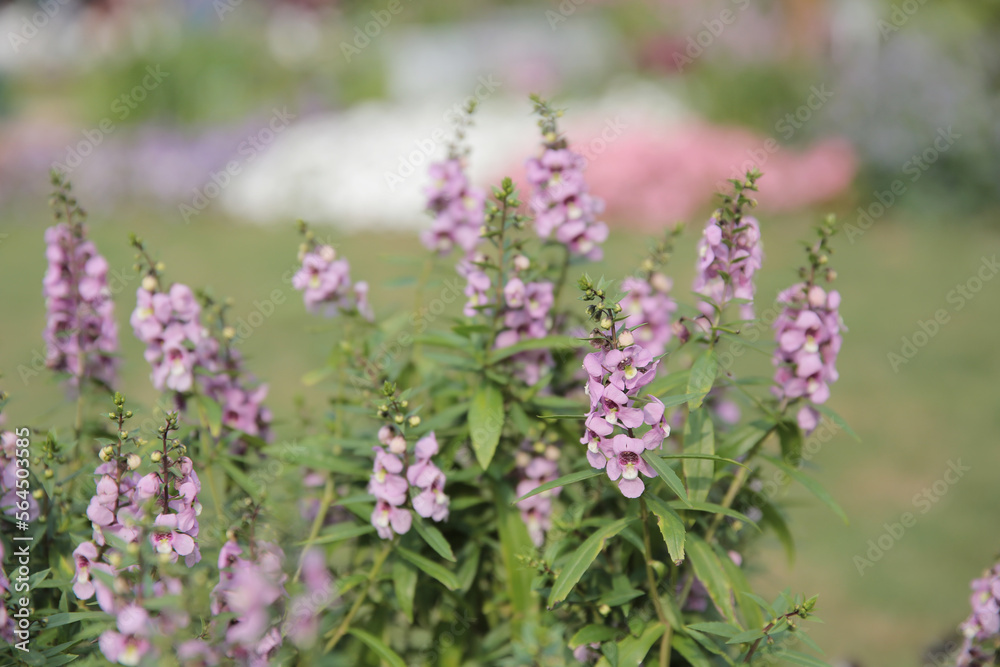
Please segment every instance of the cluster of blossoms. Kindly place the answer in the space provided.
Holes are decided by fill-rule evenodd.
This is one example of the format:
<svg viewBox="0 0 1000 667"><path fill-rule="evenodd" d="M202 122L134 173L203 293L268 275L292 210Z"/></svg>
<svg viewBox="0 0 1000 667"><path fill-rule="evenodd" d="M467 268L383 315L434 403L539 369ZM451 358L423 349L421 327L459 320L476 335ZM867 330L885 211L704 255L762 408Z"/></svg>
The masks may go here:
<svg viewBox="0 0 1000 667"><path fill-rule="evenodd" d="M595 261L603 257L602 243L607 239L609 232L607 225L597 219L603 208L603 202L590 194L583 174L587 160L581 155L567 148L564 139L557 138L554 133L548 135L542 154L538 157L529 158L526 164L527 181L534 187L530 203L535 216L535 226L540 237L547 239L553 237L568 248L570 253Z"/></svg>
<svg viewBox="0 0 1000 667"><path fill-rule="evenodd" d="M822 404L830 397L829 385L837 380L836 359L842 343L842 322L839 314L840 294L836 291L828 292L818 285L797 284L779 293L778 300L784 307L773 325L778 345L774 354L773 362L776 367L774 392L783 402L804 398L812 404ZM797 412L797 421L804 432L810 433L818 426L820 415L812 405L805 405Z"/></svg>
<svg viewBox="0 0 1000 667"><path fill-rule="evenodd" d="M183 452L183 445L168 446L169 431L176 429L176 415L171 415L162 430L163 450L152 453L151 460L162 465L162 471L141 477L135 472L142 460L136 453L122 454L122 445L130 439L122 426L132 413L124 410L124 398L115 394L116 412L110 415L118 422L119 444L105 446L99 454L103 462L94 472L100 478L87 510L93 529L92 541L82 542L73 552L76 570L73 582L73 593L83 601L95 596L100 609L116 617L116 629L106 630L99 639L99 647L109 661L127 665L137 665L152 649L150 638L154 634L169 635L188 624L188 616L182 612L163 608L154 618L140 605L143 598L179 594L182 586L180 581L157 572L149 585L138 565L123 566L124 553L118 549L123 543L129 553L137 553L146 532L144 526L153 519L148 541L164 562L175 562L183 555L188 567L201 560L197 544L200 483L190 460L184 456L170 457L172 453ZM94 575L95 570L115 580L112 587Z"/></svg>
<svg viewBox="0 0 1000 667"><path fill-rule="evenodd" d="M352 283L350 272L350 265L346 258L338 258L336 250L330 245L316 243L312 232L302 222L300 229L306 239L299 250L300 269L292 276L292 286L302 292L305 305L309 312L333 316L340 312L356 312L369 321L375 317L368 299L369 285L363 281Z"/></svg>
<svg viewBox="0 0 1000 667"><path fill-rule="evenodd" d="M498 349L508 347L524 340L545 338L549 334L553 324L550 312L554 303L554 285L548 281L541 281L524 283L519 277L512 277L503 288L505 305L503 320L504 328L497 335L495 345ZM512 359L521 363L519 370L522 379L531 386L539 381L544 367L551 365L551 354L546 349L518 352ZM514 259L514 270L527 268L528 260L521 254Z"/></svg>
<svg viewBox="0 0 1000 667"><path fill-rule="evenodd" d="M490 277L482 267L487 258L481 253L475 253L471 259L463 259L456 266L457 273L467 281L463 292L467 299L463 312L466 317L473 317L480 313L487 314L486 307L490 305L492 297L491 291L492 281Z"/></svg>
<svg viewBox="0 0 1000 667"><path fill-rule="evenodd" d="M161 291L158 279L151 273L144 278L137 292L137 304L130 321L137 339L146 344L145 358L152 366L151 380L157 389L185 393L195 390L199 385L203 394L219 403L222 409L222 421L228 427L256 437L268 439L271 413L263 404L268 390L266 383L253 387L253 380L243 371L241 354L231 346L216 339L202 321L202 308L191 289L186 285L175 283L166 291Z"/></svg>
<svg viewBox="0 0 1000 667"><path fill-rule="evenodd" d="M12 517L21 512L27 512L27 521L34 521L39 515L39 505L33 494L27 493L22 489L18 494L17 482L16 447L16 434L12 431L0 431L0 510ZM3 416L0 412L0 424L3 424Z"/></svg>
<svg viewBox="0 0 1000 667"><path fill-rule="evenodd" d="M486 192L470 184L459 157L451 157L444 161L432 164L429 169L431 184L426 188L427 208L434 218L431 228L421 233L421 241L428 249L444 254L450 253L455 246L461 247L466 258L471 257L479 241L485 217Z"/></svg>
<svg viewBox="0 0 1000 667"><path fill-rule="evenodd" d="M410 495L410 486L414 487L415 493L412 498L412 506L419 516L439 522L446 520L449 514L450 499L444 492L446 476L430 459L440 451L434 432L417 441L414 450L414 462L407 467L405 463L407 456L407 441L397 426L388 424L381 428L378 435L381 443L387 447L388 451L379 446L374 447L375 459L368 490L377 500L370 521L381 539L391 539L394 534L406 534L412 525L412 515L404 506Z"/></svg>
<svg viewBox="0 0 1000 667"><path fill-rule="evenodd" d="M720 210L708 222L698 243L697 273L692 288L712 302L699 305L704 314L711 318L714 312L713 304L720 307L733 299L741 299L740 314L743 319L754 318L753 300L755 292L754 275L761 266L763 259L760 229L757 220L748 216L737 216L731 220L725 217L724 212Z"/></svg>
<svg viewBox="0 0 1000 667"><path fill-rule="evenodd" d="M85 238L83 224L65 222L46 229L45 236L48 265L43 281L47 318L43 336L46 344L46 364L50 369L71 374L73 385L78 386L85 377L109 386L114 383L117 365L115 355L118 344L118 334L114 314L114 305L107 282L108 262L98 253L94 244Z"/></svg>
<svg viewBox="0 0 1000 667"><path fill-rule="evenodd" d="M670 295L672 284L671 279L659 272L653 272L645 279L629 277L622 282L622 290L628 292L621 302L625 316L624 326L634 330L634 339L655 357L660 357L666 350L666 346L672 337L671 317L677 309L677 303Z"/></svg>
<svg viewBox="0 0 1000 667"><path fill-rule="evenodd" d="M540 441L533 444L526 441L516 455L516 473L519 480L516 487L515 496L521 497L542 485L557 478L559 473L557 461L560 457L560 449L553 445ZM524 500L518 503L522 519L534 544L538 547L542 546L547 532L551 527L552 500L561 493L562 487L555 487Z"/></svg>
<svg viewBox="0 0 1000 667"><path fill-rule="evenodd" d="M618 482L619 489L626 497L635 498L642 494L644 486L639 473L651 478L657 475L641 457L645 450L659 449L670 432L662 402L652 396L643 408L635 407L635 399L640 389L655 379L658 362L646 349L635 343L633 334L626 328L615 335L614 315L621 310L620 305L605 308L603 289L594 289L585 278L581 283L587 300L600 299L602 305L589 307L590 315L600 323L592 332L592 341L597 350L585 356L583 366L588 376L585 390L590 400L590 408L585 421L585 433L580 443L587 445L587 458L594 469L605 469L610 479ZM641 437L636 437L635 430L644 425L651 426Z"/></svg>
<svg viewBox="0 0 1000 667"><path fill-rule="evenodd" d="M983 667L994 664L1000 647L1000 563L985 573L983 577L972 581L971 585L972 593L970 600L972 611L969 617L962 623L961 629L964 639L957 661L957 667Z"/></svg>
<svg viewBox="0 0 1000 667"><path fill-rule="evenodd" d="M283 571L284 553L278 545L260 540L249 543L247 558L235 537L231 536L221 548L218 563L220 581L212 591L211 610L213 615L230 614L221 643L221 653L238 664L253 667L266 667L283 642L278 615L271 612L279 608L287 594L284 586L287 576ZM201 640L193 640L184 647L185 654L204 660L214 656L213 648Z"/></svg>

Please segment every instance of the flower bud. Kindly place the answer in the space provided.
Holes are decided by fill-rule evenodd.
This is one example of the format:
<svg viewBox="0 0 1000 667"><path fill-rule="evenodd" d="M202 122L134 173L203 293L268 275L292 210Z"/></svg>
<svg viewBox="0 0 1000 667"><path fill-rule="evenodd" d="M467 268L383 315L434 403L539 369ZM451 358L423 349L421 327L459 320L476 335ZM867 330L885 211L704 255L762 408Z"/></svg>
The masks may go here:
<svg viewBox="0 0 1000 667"><path fill-rule="evenodd" d="M612 320L609 316L605 315L600 318L599 324L600 328L605 329L609 329L612 325Z"/></svg>
<svg viewBox="0 0 1000 667"><path fill-rule="evenodd" d="M155 267L158 272L162 272L166 270L166 266L164 262L160 261L156 263Z"/></svg>
<svg viewBox="0 0 1000 667"><path fill-rule="evenodd" d="M134 453L129 453L126 458L128 469L131 470L136 470L140 466L141 462L141 458Z"/></svg>
<svg viewBox="0 0 1000 667"><path fill-rule="evenodd" d="M518 450L515 455L515 462L517 467L522 468L526 468L530 464L531 460L531 456L529 453L522 450Z"/></svg>
<svg viewBox="0 0 1000 667"><path fill-rule="evenodd" d="M390 452L399 455L405 453L407 448L407 443L405 438L401 435L396 435L389 441L388 446Z"/></svg>
<svg viewBox="0 0 1000 667"><path fill-rule="evenodd" d="M681 321L676 321L671 324L671 326L673 333L679 340L683 344L687 342L690 338L690 333L686 326Z"/></svg>
<svg viewBox="0 0 1000 667"><path fill-rule="evenodd" d="M148 292L154 292L158 287L158 282L154 275L148 275L143 278L141 285L143 289Z"/></svg>
<svg viewBox="0 0 1000 667"><path fill-rule="evenodd" d="M51 479L54 475L54 471L50 468L46 468L44 473L44 477L47 479Z"/></svg>
<svg viewBox="0 0 1000 667"><path fill-rule="evenodd" d="M523 271L527 270L530 266L530 260L524 254L519 254L514 257L513 264L516 271Z"/></svg>
<svg viewBox="0 0 1000 667"><path fill-rule="evenodd" d="M162 459L162 452L158 451L154 451L150 454L150 458L153 463L159 463Z"/></svg>
<svg viewBox="0 0 1000 667"><path fill-rule="evenodd" d="M112 551L108 555L108 561L111 566L116 569L120 568L122 563L122 558L120 554Z"/></svg>
<svg viewBox="0 0 1000 667"><path fill-rule="evenodd" d="M414 427L418 427L421 422L421 418L417 415L412 415L408 420L409 426Z"/></svg>
<svg viewBox="0 0 1000 667"><path fill-rule="evenodd" d="M628 329L624 329L618 336L618 344L619 348L625 348L634 345L634 335Z"/></svg>
<svg viewBox="0 0 1000 667"><path fill-rule="evenodd" d="M33 498L37 499L35 500L41 500L44 495L44 493L42 489L35 489L32 493Z"/></svg>
<svg viewBox="0 0 1000 667"><path fill-rule="evenodd" d="M109 461L113 453L111 446L107 446L102 448L99 453L99 457L102 461L107 462Z"/></svg>
<svg viewBox="0 0 1000 667"><path fill-rule="evenodd" d="M650 285L657 291L663 293L669 292L672 288L672 280L663 274L658 272L650 276Z"/></svg>
<svg viewBox="0 0 1000 667"><path fill-rule="evenodd" d="M401 424L405 421L405 417L401 414L397 414L396 416L395 414L394 420L396 423Z"/></svg>
<svg viewBox="0 0 1000 667"><path fill-rule="evenodd" d="M561 456L561 452L559 448L554 445L547 445L545 452L545 458L551 461L557 461Z"/></svg>
<svg viewBox="0 0 1000 667"><path fill-rule="evenodd" d="M235 338L236 334L235 329L231 326L227 326L223 328L222 333L223 337L227 340L231 340Z"/></svg>
<svg viewBox="0 0 1000 667"><path fill-rule="evenodd" d="M327 262L331 262L335 260L336 256L336 252L333 246L325 245L320 248L319 252L320 256L323 260Z"/></svg>

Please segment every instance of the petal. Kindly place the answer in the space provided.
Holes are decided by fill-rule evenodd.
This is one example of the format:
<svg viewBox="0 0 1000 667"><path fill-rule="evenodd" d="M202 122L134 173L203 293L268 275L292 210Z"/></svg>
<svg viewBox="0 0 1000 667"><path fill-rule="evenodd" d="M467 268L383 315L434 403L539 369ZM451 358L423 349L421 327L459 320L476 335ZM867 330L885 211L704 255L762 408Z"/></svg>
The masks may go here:
<svg viewBox="0 0 1000 667"><path fill-rule="evenodd" d="M622 479L619 483L619 488L623 495L628 498L638 498L644 492L644 483L638 477L631 480Z"/></svg>

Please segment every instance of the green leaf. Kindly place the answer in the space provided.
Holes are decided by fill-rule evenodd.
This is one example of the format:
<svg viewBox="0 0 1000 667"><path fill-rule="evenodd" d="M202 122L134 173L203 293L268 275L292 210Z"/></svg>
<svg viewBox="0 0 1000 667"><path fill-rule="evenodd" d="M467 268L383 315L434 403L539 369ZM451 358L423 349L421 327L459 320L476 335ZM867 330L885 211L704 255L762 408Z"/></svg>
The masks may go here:
<svg viewBox="0 0 1000 667"><path fill-rule="evenodd" d="M611 667L619 667L619 648L617 644L612 642L601 644L600 649L604 657L598 663L598 665L608 665Z"/></svg>
<svg viewBox="0 0 1000 667"><path fill-rule="evenodd" d="M541 338L523 340L513 345L495 350L490 354L489 363L495 363L514 355L520 352L541 349L550 349L554 350L562 348L568 348L573 349L581 346L582 342L578 339L570 336L554 335Z"/></svg>
<svg viewBox="0 0 1000 667"><path fill-rule="evenodd" d="M684 427L684 453L714 455L714 427L708 411L704 409L698 409L690 411ZM704 501L707 497L714 480L715 463L711 461L694 459L686 459L682 463L689 496L692 501Z"/></svg>
<svg viewBox="0 0 1000 667"><path fill-rule="evenodd" d="M417 580L417 571L412 567L401 560L396 559L393 564L392 575L393 584L396 597L404 614L411 624L413 621L413 606Z"/></svg>
<svg viewBox="0 0 1000 667"><path fill-rule="evenodd" d="M727 639L741 632L741 628L730 623L716 622L703 622L691 624L688 627L702 632L727 638Z"/></svg>
<svg viewBox="0 0 1000 667"><path fill-rule="evenodd" d="M254 482L228 458L222 457L219 462L226 473L233 481L249 495L254 502L260 502L259 493L260 489L256 488Z"/></svg>
<svg viewBox="0 0 1000 667"><path fill-rule="evenodd" d="M765 503L760 509L762 513L762 523L771 527L782 544L785 550L789 565L793 565L795 558L795 548L794 539L783 515L778 509L769 503Z"/></svg>
<svg viewBox="0 0 1000 667"><path fill-rule="evenodd" d="M628 636L618 644L619 648L618 663L620 667L636 667L643 662L652 647L663 634L665 629L662 623L656 622L647 626L639 637Z"/></svg>
<svg viewBox="0 0 1000 667"><path fill-rule="evenodd" d="M830 667L828 663L819 659L797 651L790 650L786 650L781 653L781 658L789 662L808 667Z"/></svg>
<svg viewBox="0 0 1000 667"><path fill-rule="evenodd" d="M701 537L689 532L687 542L688 557L693 566L695 575L702 581L711 599L727 621L737 623L732 601L733 588L715 552Z"/></svg>
<svg viewBox="0 0 1000 667"><path fill-rule="evenodd" d="M47 618L46 629L59 627L80 621L97 620L101 620L112 621L114 617L102 611L95 611L91 612L73 612L53 614Z"/></svg>
<svg viewBox="0 0 1000 667"><path fill-rule="evenodd" d="M712 662L706 657L697 643L689 637L679 633L673 636L671 643L672 648L688 662L693 667L713 667Z"/></svg>
<svg viewBox="0 0 1000 667"><path fill-rule="evenodd" d="M451 547L441 532L435 526L425 522L421 517L414 517L413 526L418 534L443 558L452 562L457 562Z"/></svg>
<svg viewBox="0 0 1000 667"><path fill-rule="evenodd" d="M776 428L779 436L782 454L782 458L794 465L799 465L801 461L803 440L802 432L797 423L786 421L777 424Z"/></svg>
<svg viewBox="0 0 1000 667"><path fill-rule="evenodd" d="M767 612L771 618L776 618L779 614L771 604L759 596L751 592L745 591L741 593L742 597L750 600L756 603L762 610Z"/></svg>
<svg viewBox="0 0 1000 667"><path fill-rule="evenodd" d="M731 584L735 594L736 602L742 613L745 626L749 628L759 628L764 626L764 619L758 607L754 604L747 604L742 594L752 592L743 570L716 544L716 554Z"/></svg>
<svg viewBox="0 0 1000 667"><path fill-rule="evenodd" d="M826 405L815 405L814 407L819 411L828 417L841 429L847 433L858 442L862 441L860 437L853 430L847 422L837 413Z"/></svg>
<svg viewBox="0 0 1000 667"><path fill-rule="evenodd" d="M740 458L760 443L770 432L774 426L773 422L762 420L756 420L738 428L726 437L724 446L718 448L721 454L731 458Z"/></svg>
<svg viewBox="0 0 1000 667"><path fill-rule="evenodd" d="M512 504L516 504L526 499L554 488L567 486L576 482L601 475L606 474L603 470L585 470L565 475L549 482L544 483L516 500Z"/></svg>
<svg viewBox="0 0 1000 667"><path fill-rule="evenodd" d="M714 655L718 655L729 665L735 666L735 664L723 648L719 646L717 642L708 636L688 626L685 630L686 634L706 650Z"/></svg>
<svg viewBox="0 0 1000 667"><path fill-rule="evenodd" d="M650 494L645 497L650 510L656 515L659 528L667 546L668 552L675 565L679 565L683 562L685 555L684 548L686 532L683 521L678 514L659 498Z"/></svg>
<svg viewBox="0 0 1000 667"><path fill-rule="evenodd" d="M314 545L335 543L341 541L368 534L375 531L373 526L369 525L355 524L348 522L342 522L332 526L326 531L310 543ZM308 539L297 543L297 545L304 545L311 542Z"/></svg>
<svg viewBox="0 0 1000 667"><path fill-rule="evenodd" d="M643 459L652 467L657 474L678 497L686 504L688 501L688 495L680 478L661 456L651 451L647 451L642 454Z"/></svg>
<svg viewBox="0 0 1000 667"><path fill-rule="evenodd" d="M602 550L607 540L620 532L635 519L623 518L599 528L586 539L573 553L558 575L549 596L547 605L550 609L566 598Z"/></svg>
<svg viewBox="0 0 1000 667"><path fill-rule="evenodd" d="M533 571L525 567L519 556L533 552L535 548L519 511L512 506L513 490L506 485L494 483L495 508L502 566L507 594L515 613L512 622L514 634L519 634L521 623L533 625L537 620L539 614L537 602L533 599L532 586Z"/></svg>
<svg viewBox="0 0 1000 667"><path fill-rule="evenodd" d="M692 502L685 506L676 501L670 501L669 506L676 510L691 510L723 515L743 522L760 531L760 529L755 522L745 515L735 510L714 503L706 502Z"/></svg>
<svg viewBox="0 0 1000 667"><path fill-rule="evenodd" d="M799 470L781 460L774 457L766 456L767 460L791 477L797 481L831 509L834 513L842 519L845 524L849 523L846 513L842 510L829 493L816 481Z"/></svg>
<svg viewBox="0 0 1000 667"><path fill-rule="evenodd" d="M470 589L477 573L481 554L481 548L477 545L473 544L469 556L463 560L457 573L457 578L460 584L459 590L465 592Z"/></svg>
<svg viewBox="0 0 1000 667"><path fill-rule="evenodd" d="M472 444L477 460L482 468L486 470L494 456L504 423L504 412L502 392L493 382L484 381L477 390L471 402L468 417L468 422Z"/></svg>
<svg viewBox="0 0 1000 667"><path fill-rule="evenodd" d="M576 648L582 645L593 643L602 643L611 639L617 634L617 631L607 625L591 624L582 628L571 637L569 644L569 648Z"/></svg>
<svg viewBox="0 0 1000 667"><path fill-rule="evenodd" d="M406 667L404 660L380 639L365 631L356 628L352 628L347 632L361 641L392 667Z"/></svg>
<svg viewBox="0 0 1000 667"><path fill-rule="evenodd" d="M750 644L765 636L765 632L760 628L754 628L737 634L730 638L726 643L730 645L743 644Z"/></svg>
<svg viewBox="0 0 1000 667"><path fill-rule="evenodd" d="M210 434L217 439L221 434L222 418L222 410L220 404L206 396L200 395L196 395L191 397L196 406L201 424L208 426Z"/></svg>
<svg viewBox="0 0 1000 667"><path fill-rule="evenodd" d="M430 576L437 580L450 590L456 590L459 586L459 582L454 574L441 565L405 548L397 546L395 551L401 556Z"/></svg>
<svg viewBox="0 0 1000 667"><path fill-rule="evenodd" d="M691 410L700 408L705 397L711 389L717 374L718 366L717 358L713 350L709 349L695 361L691 368L687 386L687 393L696 395L688 403Z"/></svg>
<svg viewBox="0 0 1000 667"><path fill-rule="evenodd" d="M659 396L678 389L686 390L687 383L690 376L690 370L684 370L664 375L660 375L644 388L643 393L652 396Z"/></svg>

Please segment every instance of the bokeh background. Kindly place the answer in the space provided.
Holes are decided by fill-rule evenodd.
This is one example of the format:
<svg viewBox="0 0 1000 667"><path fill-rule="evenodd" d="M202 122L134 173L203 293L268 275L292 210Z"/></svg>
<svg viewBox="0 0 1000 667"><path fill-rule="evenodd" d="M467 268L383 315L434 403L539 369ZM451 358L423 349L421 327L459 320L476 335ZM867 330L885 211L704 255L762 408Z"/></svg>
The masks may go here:
<svg viewBox="0 0 1000 667"><path fill-rule="evenodd" d="M758 292L765 304L793 280L808 227L830 210L845 224L834 259L848 332L830 405L848 420L862 441L838 432L809 462L851 517L849 525L794 491L792 517L800 548L793 564L770 538L759 544L754 573L766 596L785 588L819 595L823 624L811 632L832 663L881 667L942 664L958 624L968 613L968 583L1000 552L1000 352L997 345L1000 298L1000 4L995 2L906 0L523 1L411 0L261 2L254 0L0 2L0 370L12 420L44 426L69 423L71 407L43 368L42 229L49 224L47 170L66 170L90 216L91 234L113 267L124 358L122 392L149 406L157 399L127 321L137 285L126 235L135 230L166 263L169 277L234 297L233 313L247 323L243 345L254 373L270 383L278 437L288 436L300 397L309 409L322 409L322 392L304 386L301 377L325 358L337 329L307 316L286 277L295 264L297 217L318 225L353 262L355 278L370 281L376 310L386 314L412 307L417 274L429 270L428 290L453 274L449 262L431 263L415 236L429 221L420 209L427 163L444 155L454 112L474 96L481 105L470 135L472 175L483 185L520 172L538 137L526 95L540 92L565 110L571 144L588 157L591 190L605 199L613 236L599 272L611 277L627 274L645 254L646 238L682 221L689 225L671 268L680 299L690 285L694 244L718 187L750 166L762 170L759 213L767 252ZM767 355L752 352L737 361L737 371L769 373ZM917 522L900 533L892 526L908 511Z"/></svg>

